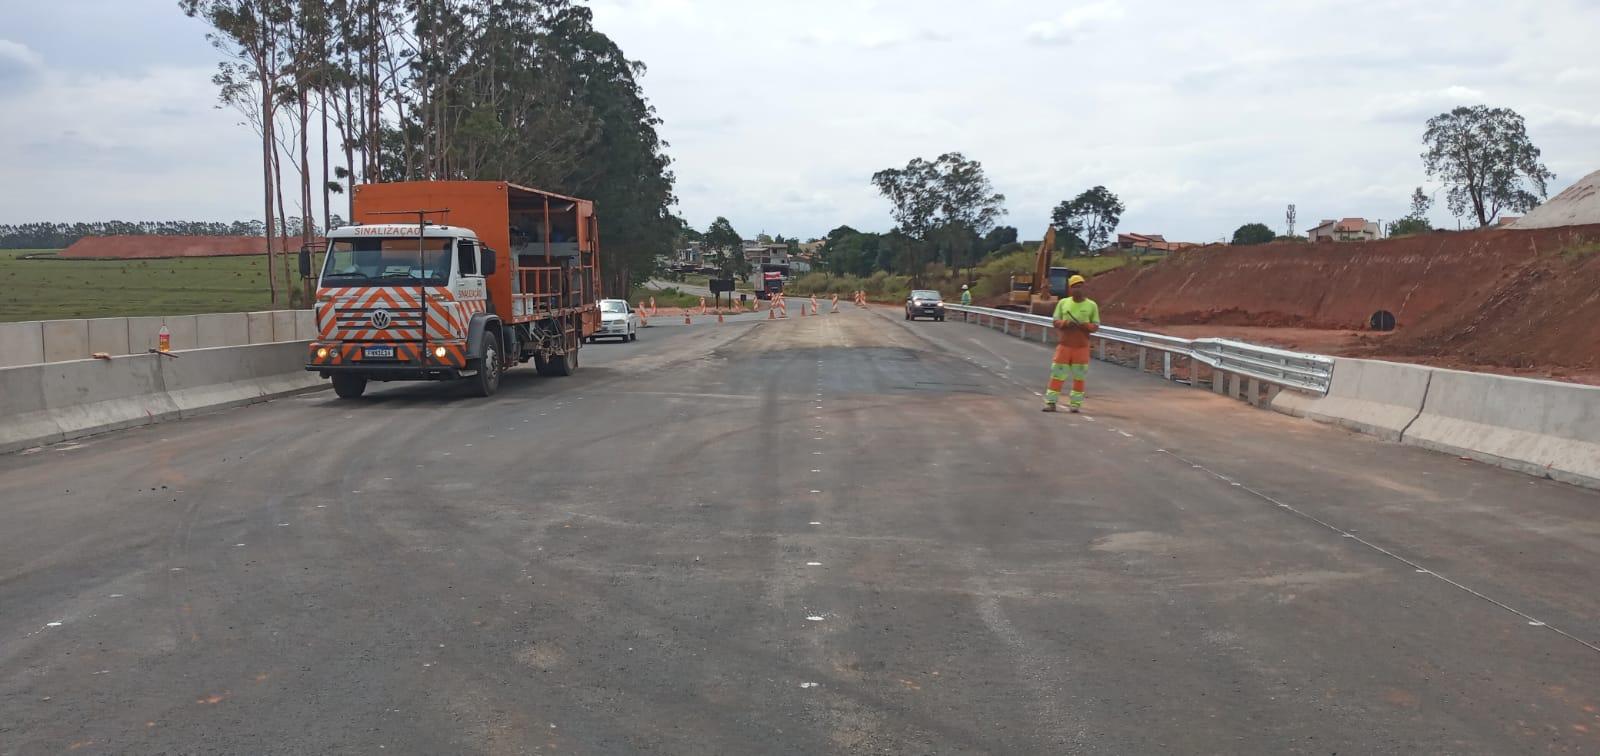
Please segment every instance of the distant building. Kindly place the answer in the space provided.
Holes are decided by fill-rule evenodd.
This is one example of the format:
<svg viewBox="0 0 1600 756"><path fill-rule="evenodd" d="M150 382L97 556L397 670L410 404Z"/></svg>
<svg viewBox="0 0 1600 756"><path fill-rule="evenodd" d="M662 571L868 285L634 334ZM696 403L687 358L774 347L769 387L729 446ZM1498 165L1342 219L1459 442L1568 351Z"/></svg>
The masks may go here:
<svg viewBox="0 0 1600 756"><path fill-rule="evenodd" d="M1199 246L1193 243L1183 242L1168 242L1163 235L1153 234L1119 233L1116 241L1107 251L1119 251L1136 255L1158 255Z"/></svg>
<svg viewBox="0 0 1600 756"><path fill-rule="evenodd" d="M1502 227L1510 226L1520 220L1522 216L1502 216L1497 219L1495 226Z"/></svg>
<svg viewBox="0 0 1600 756"><path fill-rule="evenodd" d="M742 250L745 258L753 266L759 266L765 264L792 264L786 243L766 243L750 241L745 241Z"/></svg>
<svg viewBox="0 0 1600 756"><path fill-rule="evenodd" d="M1325 220L1307 231L1307 239L1312 242L1332 241L1337 242L1362 241L1370 241L1379 239L1381 235L1379 224L1356 217L1339 220Z"/></svg>

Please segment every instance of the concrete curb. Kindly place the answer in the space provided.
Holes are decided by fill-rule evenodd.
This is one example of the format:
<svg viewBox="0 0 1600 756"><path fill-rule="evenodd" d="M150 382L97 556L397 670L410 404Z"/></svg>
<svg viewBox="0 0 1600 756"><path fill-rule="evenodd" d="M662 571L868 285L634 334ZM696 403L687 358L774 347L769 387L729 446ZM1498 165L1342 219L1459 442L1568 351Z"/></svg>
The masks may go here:
<svg viewBox="0 0 1600 756"><path fill-rule="evenodd" d="M281 342L267 344L187 350L170 357L147 354L0 368L0 453L195 415L207 411L248 404L327 387L327 382L302 369L308 342Z"/></svg>

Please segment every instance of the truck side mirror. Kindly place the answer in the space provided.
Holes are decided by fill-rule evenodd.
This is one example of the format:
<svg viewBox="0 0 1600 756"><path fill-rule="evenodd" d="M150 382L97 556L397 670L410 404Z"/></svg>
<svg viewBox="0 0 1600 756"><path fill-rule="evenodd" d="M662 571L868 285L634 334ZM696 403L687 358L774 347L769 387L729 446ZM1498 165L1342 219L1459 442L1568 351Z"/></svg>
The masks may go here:
<svg viewBox="0 0 1600 756"><path fill-rule="evenodd" d="M496 269L496 255L494 251L484 247L481 251L482 256L479 269L482 276L490 276L494 274Z"/></svg>
<svg viewBox="0 0 1600 756"><path fill-rule="evenodd" d="M303 278L311 278L311 249L303 247L299 251L299 255L298 259L300 276Z"/></svg>

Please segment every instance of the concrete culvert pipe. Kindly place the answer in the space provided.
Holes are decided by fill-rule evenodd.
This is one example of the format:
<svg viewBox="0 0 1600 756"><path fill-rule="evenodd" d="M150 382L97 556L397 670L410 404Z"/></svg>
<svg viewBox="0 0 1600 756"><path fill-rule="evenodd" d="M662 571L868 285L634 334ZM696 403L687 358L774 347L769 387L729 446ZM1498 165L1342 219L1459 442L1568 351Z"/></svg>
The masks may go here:
<svg viewBox="0 0 1600 756"><path fill-rule="evenodd" d="M1396 326L1396 319L1393 313L1386 310L1379 310L1370 315L1369 324L1371 330L1383 332L1393 331Z"/></svg>

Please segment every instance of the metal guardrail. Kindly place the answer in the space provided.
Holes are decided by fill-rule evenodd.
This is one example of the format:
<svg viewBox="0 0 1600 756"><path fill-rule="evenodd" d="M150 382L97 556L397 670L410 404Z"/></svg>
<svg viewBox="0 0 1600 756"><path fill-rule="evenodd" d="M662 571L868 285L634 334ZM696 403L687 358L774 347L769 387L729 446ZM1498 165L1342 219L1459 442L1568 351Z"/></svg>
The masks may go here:
<svg viewBox="0 0 1600 756"><path fill-rule="evenodd" d="M1092 336L1101 340L1101 357L1104 342L1112 342L1152 349L1171 355L1181 355L1219 371L1244 376L1275 385L1321 395L1327 394L1333 368L1333 360L1326 356L1295 352L1219 338L1189 339L1102 325ZM1003 331L1010 333L1009 323L1019 323L1018 332L1022 335L1021 323L1041 328L1041 341L1047 341L1053 326L1051 317L998 309L946 304L946 312L958 312L982 325L986 319L991 327L998 321Z"/></svg>

